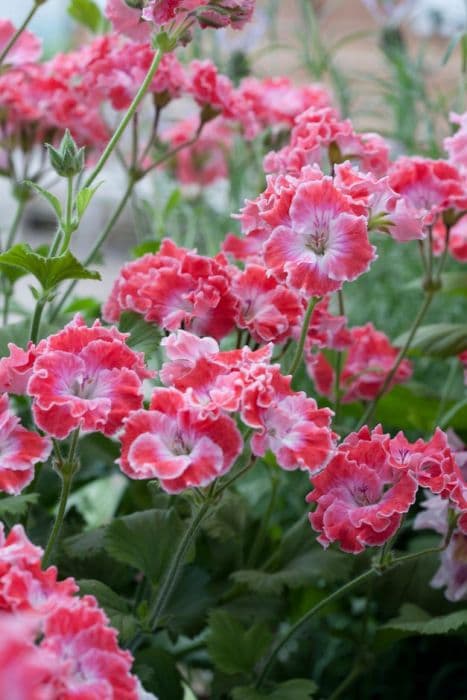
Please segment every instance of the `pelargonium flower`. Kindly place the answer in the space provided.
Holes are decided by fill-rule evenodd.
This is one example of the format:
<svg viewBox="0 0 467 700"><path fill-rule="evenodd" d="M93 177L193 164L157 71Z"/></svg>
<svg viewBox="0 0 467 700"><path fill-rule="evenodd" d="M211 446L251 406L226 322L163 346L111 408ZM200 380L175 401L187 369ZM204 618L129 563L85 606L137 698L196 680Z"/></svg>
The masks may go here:
<svg viewBox="0 0 467 700"><path fill-rule="evenodd" d="M116 630L109 626L109 621L93 596L76 597L79 588L73 578L58 582L56 567L41 569L43 550L33 545L20 525L14 526L6 538L0 522L0 697L10 697L13 688L21 700L61 700L65 698L74 698L86 700L100 700L104 698L119 700L139 700L144 697L138 679L131 674L132 657L130 652L119 649ZM9 687L7 695L1 692L7 680L19 683ZM17 662L20 658L24 662L22 678L18 673Z"/></svg>
<svg viewBox="0 0 467 700"><path fill-rule="evenodd" d="M445 251L447 239L448 243L448 251L452 257L462 263L467 262L467 216L462 216L455 224L451 226L448 239L447 237L447 228L440 219L433 228L433 251L435 255L440 255Z"/></svg>
<svg viewBox="0 0 467 700"><path fill-rule="evenodd" d="M26 351L12 343L7 344L10 352L9 357L4 357L0 359L0 392L5 392L18 395L25 394L28 382L31 375L34 361L36 357L36 351L33 343L29 342Z"/></svg>
<svg viewBox="0 0 467 700"><path fill-rule="evenodd" d="M358 432L349 435L337 449L336 454L322 471L311 479L313 490L306 499L317 504L316 510L309 516L312 527L320 533L318 540L324 547L337 541L343 551L356 554L364 550L366 546L381 546L398 530L403 515L415 501L418 483L411 471L394 468L390 463L385 446L390 437L382 435L380 428L372 431L365 427Z"/></svg>
<svg viewBox="0 0 467 700"><path fill-rule="evenodd" d="M36 628L32 620L24 616L15 616L0 614L0 697L11 698L13 691L15 700L54 700L57 696L53 694L53 684L55 675L54 664L55 659L35 645Z"/></svg>
<svg viewBox="0 0 467 700"><path fill-rule="evenodd" d="M219 118L209 122L205 125L202 132L192 145L188 145L194 138L198 129L199 123L198 118L182 120L162 133L161 140L169 144L171 149L176 149L187 143L187 147L183 148L174 156L175 174L178 181L184 185L196 184L204 187L228 176L227 154L232 142L233 134L232 130L225 121Z"/></svg>
<svg viewBox="0 0 467 700"><path fill-rule="evenodd" d="M227 118L236 118L236 113L237 97L232 83L228 77L219 73L217 68L213 62L207 59L202 61L196 59L190 63L189 74L189 84L188 91L201 107L207 107L215 113L217 112Z"/></svg>
<svg viewBox="0 0 467 700"><path fill-rule="evenodd" d="M143 20L142 15L141 8L136 7L132 7L124 0L107 0L105 8L105 14L111 23L114 30L136 41L143 42L148 42L151 36L152 28L148 23Z"/></svg>
<svg viewBox="0 0 467 700"><path fill-rule="evenodd" d="M300 184L294 194L290 208L290 224L276 227L264 245L264 258L267 265L278 279L284 279L293 288L301 291L307 296L321 295L340 289L344 281L354 280L369 269L371 263L375 258L375 250L368 240L366 217L353 215L348 198L335 187L331 178L322 176Z"/></svg>
<svg viewBox="0 0 467 700"><path fill-rule="evenodd" d="M457 463L453 452L448 443L447 434L437 427L432 438L426 442L420 439L411 444L401 432L390 441L389 447L391 464L396 468L409 469L414 475L420 485L443 498L450 499L454 506L462 510L467 510L467 484Z"/></svg>
<svg viewBox="0 0 467 700"><path fill-rule="evenodd" d="M47 460L51 451L51 443L49 439L41 436L36 432L30 431L21 426L19 418L10 410L7 394L1 394L0 399L0 491L15 495L20 493L34 478L34 465Z"/></svg>
<svg viewBox="0 0 467 700"><path fill-rule="evenodd" d="M52 566L43 571L41 564L42 549L33 545L29 540L22 526L16 524L5 538L3 524L0 522L0 612L25 612L36 615L44 614L55 606L58 600L71 597L77 592L78 588L74 580L70 578L59 582L57 578L57 568Z"/></svg>
<svg viewBox="0 0 467 700"><path fill-rule="evenodd" d="M344 316L337 316L329 312L330 297L326 296L315 305L312 313L306 342L308 348L315 347L332 349L341 351L348 348L352 343L352 336L350 331L347 326L347 318Z"/></svg>
<svg viewBox="0 0 467 700"><path fill-rule="evenodd" d="M299 327L303 314L303 305L295 292L279 282L273 277L268 275L267 270L262 266L250 264L244 270L233 277L232 292L239 302L236 318L236 324L239 328L247 329L254 340L260 343L280 343L291 337L295 329Z"/></svg>
<svg viewBox="0 0 467 700"><path fill-rule="evenodd" d="M339 386L343 402L350 402L358 400L370 400L376 397L385 383L386 379L394 364L398 353L397 348L393 347L385 334L375 329L372 324L368 324L350 329L350 340L341 373ZM309 350L305 355L307 369L318 391L325 396L333 398L335 379L335 372L327 357L321 352L315 354ZM388 390L398 383L402 383L408 380L412 373L411 363L407 360L403 360L392 378Z"/></svg>
<svg viewBox="0 0 467 700"><path fill-rule="evenodd" d="M388 182L391 189L400 195L422 215L424 225L432 225L440 213L450 209L463 211L467 209L467 197L464 178L455 166L444 160L433 160L425 158L402 156L390 168L388 174Z"/></svg>
<svg viewBox="0 0 467 700"><path fill-rule="evenodd" d="M36 424L52 436L63 439L78 427L84 432L100 431L109 436L117 432L128 414L142 405L142 380L153 375L145 366L143 354L134 352L125 342L128 336L119 332L115 327L105 328L97 321L89 328L78 314L64 329L40 342L35 350L37 354L27 389L28 394L33 397L33 413Z"/></svg>
<svg viewBox="0 0 467 700"><path fill-rule="evenodd" d="M297 174L306 166L317 165L323 169L346 160L357 160L362 170L372 172L379 177L385 174L389 164L389 148L383 138L376 134L370 133L357 134L350 120L342 120L336 111L330 107L318 110L312 107L298 116L291 132L290 143L278 152L269 153L264 160L265 171L271 173L292 173Z"/></svg>
<svg viewBox="0 0 467 700"><path fill-rule="evenodd" d="M335 435L330 428L332 413L329 409L318 409L316 402L312 399L307 397L304 392L296 392L280 397L268 407L260 411L263 428L252 437L252 449L254 454L263 456L267 450L271 450L275 456L279 465L288 470L299 468L314 474L323 468L331 456L335 446L334 441Z"/></svg>
<svg viewBox="0 0 467 700"><path fill-rule="evenodd" d="M27 29L22 31L20 35L8 52L5 58L5 63L14 66L20 66L24 64L33 63L39 59L42 51L42 47L40 39L34 34ZM16 29L10 21L5 19L0 19L0 52L2 52L7 44L16 32Z"/></svg>
<svg viewBox="0 0 467 700"><path fill-rule="evenodd" d="M227 415L208 413L200 407L188 403L183 393L175 389L161 389L154 390L149 410L140 410L132 413L126 421L124 433L121 438L122 452L119 464L123 472L133 479L159 479L161 485L168 493L178 493L188 488L205 486L228 471L242 450L242 438L233 420Z"/></svg>
<svg viewBox="0 0 467 700"><path fill-rule="evenodd" d="M165 239L156 255L148 254L124 266L103 309L103 317L109 322L116 322L123 311L130 310L142 314L147 322L156 324L170 331L183 327L197 334L211 336L219 340L228 334L233 328L237 302L230 289L231 281L225 258L219 255L214 258L199 255L186 249L177 247L172 241Z"/></svg>

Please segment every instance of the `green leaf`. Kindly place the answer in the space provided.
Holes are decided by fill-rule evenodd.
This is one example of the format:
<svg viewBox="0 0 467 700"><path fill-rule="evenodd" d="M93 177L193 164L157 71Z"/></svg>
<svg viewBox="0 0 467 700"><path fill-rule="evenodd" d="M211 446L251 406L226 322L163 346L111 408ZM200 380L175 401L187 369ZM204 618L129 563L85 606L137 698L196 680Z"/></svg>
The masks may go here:
<svg viewBox="0 0 467 700"><path fill-rule="evenodd" d="M72 279L84 279L101 280L99 272L88 270L77 260L73 254L69 251L60 256L48 258L33 251L29 244L23 243L14 246L0 255L0 266L15 267L27 273L34 275L44 290L53 290L61 281Z"/></svg>
<svg viewBox="0 0 467 700"><path fill-rule="evenodd" d="M183 700L184 696L184 689L182 683L181 677L176 665L176 660L164 649L158 647L154 647L137 652L135 660L134 671L143 683L145 690L149 691L155 694L158 700Z"/></svg>
<svg viewBox="0 0 467 700"><path fill-rule="evenodd" d="M58 221L60 221L62 217L62 207L60 202L58 198L50 192L46 190L33 181L27 180L22 183L28 186L42 196L51 205L54 210L57 217Z"/></svg>
<svg viewBox="0 0 467 700"><path fill-rule="evenodd" d="M163 219L166 220L173 210L179 205L182 200L182 195L181 190L177 188L177 189L173 190L168 198L163 210Z"/></svg>
<svg viewBox="0 0 467 700"><path fill-rule="evenodd" d="M431 617L426 612L414 605L406 605L401 607L401 615L385 624L381 629L386 629L399 631L417 635L441 635L456 632L467 626L467 610L460 610L443 616Z"/></svg>
<svg viewBox="0 0 467 700"><path fill-rule="evenodd" d="M443 323L423 326L418 329L411 344L411 351L415 351L423 354L440 357L447 357L459 354L467 348L467 324ZM408 336L407 332L395 339L394 344L399 347L404 345Z"/></svg>
<svg viewBox="0 0 467 700"><path fill-rule="evenodd" d="M90 319L94 319L100 315L100 309L101 305L97 299L93 297L78 297L71 302L65 309L65 313L72 313L81 312L86 317Z"/></svg>
<svg viewBox="0 0 467 700"><path fill-rule="evenodd" d="M231 614L221 610L215 610L209 616L209 624L210 632L207 645L212 661L219 670L227 674L246 674L253 670L255 664L263 655L271 643L272 635L266 625L258 623L246 630Z"/></svg>
<svg viewBox="0 0 467 700"><path fill-rule="evenodd" d="M317 686L313 681L306 679L293 679L280 684L270 693L261 692L254 688L250 687L239 687L234 689L232 693L233 700L308 700L314 696L317 690Z"/></svg>
<svg viewBox="0 0 467 700"><path fill-rule="evenodd" d="M320 551L315 549L309 552L301 553L289 561L279 570L272 572L268 572L257 570L240 570L233 573L231 577L235 582L247 585L250 590L263 593L280 594L286 586L293 589L305 586L322 579L327 583L346 578L353 563L338 551Z"/></svg>
<svg viewBox="0 0 467 700"><path fill-rule="evenodd" d="M62 547L69 557L73 559L83 560L90 559L102 553L104 549L104 544L105 528L102 527L66 538L62 543Z"/></svg>
<svg viewBox="0 0 467 700"><path fill-rule="evenodd" d="M86 27L94 33L97 33L103 26L104 22L102 14L97 4L92 0L70 0L68 7L68 14L78 22Z"/></svg>
<svg viewBox="0 0 467 700"><path fill-rule="evenodd" d="M105 548L109 555L118 561L124 563L144 572L153 583L157 583L168 565L176 548L179 539L184 531L183 523L173 509L167 510L154 509L135 513L114 520L107 529L105 537Z"/></svg>
<svg viewBox="0 0 467 700"><path fill-rule="evenodd" d="M78 214L78 218L81 219L84 214L100 184L96 185L98 186L92 187L85 187L79 191L76 197L76 209Z"/></svg>
<svg viewBox="0 0 467 700"><path fill-rule="evenodd" d="M119 328L121 332L131 334L126 343L132 348L145 353L145 355L151 356L159 346L162 336L161 330L155 325L146 322L141 315L131 311L126 311L121 315L119 323Z"/></svg>
<svg viewBox="0 0 467 700"><path fill-rule="evenodd" d="M139 626L138 621L131 611L129 603L123 598L114 592L110 587L99 581L92 579L82 579L78 581L81 596L88 594L96 597L101 607L103 607L110 619L112 625L117 628L120 634L120 642L127 642L131 641L137 632Z"/></svg>
<svg viewBox="0 0 467 700"><path fill-rule="evenodd" d="M21 518L27 511L29 505L37 503L40 495L36 493L26 494L14 496L10 496L0 499L0 520L8 516L11 516L15 518Z"/></svg>
<svg viewBox="0 0 467 700"><path fill-rule="evenodd" d="M131 249L133 257L137 258L145 255L148 253L154 254L157 253L160 247L160 241L156 240L147 240L136 246Z"/></svg>

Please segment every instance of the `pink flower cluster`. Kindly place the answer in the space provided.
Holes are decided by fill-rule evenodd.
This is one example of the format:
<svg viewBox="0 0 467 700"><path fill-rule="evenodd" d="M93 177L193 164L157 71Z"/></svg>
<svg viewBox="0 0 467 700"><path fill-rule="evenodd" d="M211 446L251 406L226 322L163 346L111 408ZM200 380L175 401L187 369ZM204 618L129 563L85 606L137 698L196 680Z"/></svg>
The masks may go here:
<svg viewBox="0 0 467 700"><path fill-rule="evenodd" d="M140 408L143 402L142 380L153 375L145 366L143 355L132 351L125 343L127 336L116 329L103 327L97 320L90 329L79 315L62 330L39 342L37 346L30 344L26 352L10 343L10 356L0 360L0 390L15 394L26 394L32 398L32 410L36 425L51 436L62 439L78 428L84 433L98 431L113 436L121 427L124 419L130 411ZM38 461L48 452L48 443L43 441L34 443L30 434L25 435L6 412L6 403L3 403L5 434L10 430L11 438L5 439L5 452L17 443L16 451L10 458L21 459L21 444L28 439L31 457Z"/></svg>
<svg viewBox="0 0 467 700"><path fill-rule="evenodd" d="M380 426L372 431L365 427L358 432L350 434L338 447L334 455L322 472L312 478L313 490L308 497L309 502L316 503L316 510L309 516L312 527L320 533L318 540L325 547L336 540L343 550L356 554L362 551L367 546L380 546L394 535L399 528L403 516L415 501L418 487L426 488L446 501L463 513L467 510L467 485L447 441L447 437L439 428L427 443L420 439L410 444L401 432L393 438L383 432Z"/></svg>
<svg viewBox="0 0 467 700"><path fill-rule="evenodd" d="M278 365L270 364L271 346L253 352L247 347L232 351L221 351L213 338L200 338L181 329L163 341L169 361L162 367L160 376L167 388L155 388L148 410L134 411L126 420L122 437L121 469L130 477L139 479L158 478L165 491L176 493L193 486L206 486L229 469L242 451L243 440L230 413L239 413L242 421L254 431L251 443L254 455L264 455L268 449L275 454L278 464L286 469L301 468L313 473L322 468L330 456L334 446L335 436L330 428L331 410L318 408L315 401L304 394L291 390L291 377L283 376Z"/></svg>
<svg viewBox="0 0 467 700"><path fill-rule="evenodd" d="M321 394L335 400L336 379L334 367L323 350L345 351L344 361L340 373L338 390L343 403L359 400L370 400L375 398L385 383L388 374L394 365L398 354L397 348L393 347L385 334L376 330L371 323L347 329L346 318L342 316L333 316L328 310L330 299L325 298L314 307L306 345L306 364L309 375L313 380L317 391ZM412 372L410 360L404 359L398 367L391 381L390 388L397 383L403 383L411 377Z"/></svg>
<svg viewBox="0 0 467 700"><path fill-rule="evenodd" d="M0 697L24 700L101 700L105 698L117 700L139 700L139 681L131 673L132 657L130 653L119 649L116 630L109 626L109 621L93 596L76 597L78 587L72 578L58 582L56 567L41 568L42 550L31 543L20 525L14 526L6 538L0 522Z"/></svg>

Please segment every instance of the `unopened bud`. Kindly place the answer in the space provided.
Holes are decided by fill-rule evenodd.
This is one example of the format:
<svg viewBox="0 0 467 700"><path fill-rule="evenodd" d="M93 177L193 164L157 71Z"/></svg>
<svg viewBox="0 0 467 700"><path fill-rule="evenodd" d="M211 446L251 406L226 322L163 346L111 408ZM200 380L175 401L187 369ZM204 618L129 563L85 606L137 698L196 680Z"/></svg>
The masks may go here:
<svg viewBox="0 0 467 700"><path fill-rule="evenodd" d="M46 144L49 154L51 165L58 174L63 177L71 177L79 174L84 169L84 147L79 148L67 128L58 149L49 144Z"/></svg>

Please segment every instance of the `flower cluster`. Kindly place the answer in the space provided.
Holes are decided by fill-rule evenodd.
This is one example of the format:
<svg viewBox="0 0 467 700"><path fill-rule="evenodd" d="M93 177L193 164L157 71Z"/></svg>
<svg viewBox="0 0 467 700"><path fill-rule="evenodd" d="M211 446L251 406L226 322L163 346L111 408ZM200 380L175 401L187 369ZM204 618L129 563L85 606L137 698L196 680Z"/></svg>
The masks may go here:
<svg viewBox="0 0 467 700"><path fill-rule="evenodd" d="M116 630L109 626L109 621L92 596L76 597L78 587L72 578L58 582L56 567L41 568L42 550L31 543L20 525L14 526L6 538L0 522L0 693L2 697L11 697L11 693L22 700L60 700L66 698L97 700L104 698L119 700L136 700L140 699L139 682L131 673L132 658L130 652L119 649Z"/></svg>
<svg viewBox="0 0 467 700"><path fill-rule="evenodd" d="M233 351L220 351L215 339L199 337L181 330L164 340L168 361L161 369L161 379L168 388L155 388L148 410L134 411L126 420L122 440L121 468L128 476L139 479L158 478L165 491L176 493L193 486L206 486L229 469L242 451L243 441L234 421L229 414L238 412L243 422L253 430L252 448L254 455L264 455L267 449L275 454L278 464L286 469L302 468L312 473L322 468L331 455L335 438L330 428L331 412L327 409L318 409L315 401L291 389L290 378L282 374L279 365L270 364L270 346L257 351L246 348Z"/></svg>
<svg viewBox="0 0 467 700"><path fill-rule="evenodd" d="M103 327L98 320L90 328L79 315L62 330L39 342L37 346L30 344L27 351L22 351L14 345L10 345L10 356L0 360L1 390L16 394L25 394L31 397L34 420L38 427L50 435L62 439L77 429L86 432L99 431L111 436L120 429L124 419L130 411L140 408L142 404L142 380L153 375L145 366L143 355L132 350L125 343L127 336L116 329ZM21 433L13 427L12 438L21 439ZM43 445L41 453L36 446L38 460L46 449Z"/></svg>
<svg viewBox="0 0 467 700"><path fill-rule="evenodd" d="M343 550L355 554L361 552L367 546L378 546L384 544L398 530L403 516L415 501L418 486L425 488L461 512L466 510L467 484L448 444L447 437L439 428L427 443L420 439L411 444L401 432L392 439L379 426L372 431L365 427L358 432L350 434L338 447L332 459L321 473L312 478L313 490L308 497L309 502L316 503L316 510L310 514L310 521L314 529L321 533L318 539L324 547L337 540Z"/></svg>
<svg viewBox="0 0 467 700"><path fill-rule="evenodd" d="M393 347L385 334L376 330L371 323L347 329L346 318L342 316L334 316L328 312L329 299L325 298L314 308L307 338L306 353L306 367L319 393L335 400L335 390L339 392L340 399L344 403L360 400L373 400L385 385L388 376L395 364L398 354L397 348ZM410 360L404 359L398 366L386 388L389 389L397 383L403 383L411 377L412 372ZM336 386L336 371L323 350L345 351L344 360L339 375L339 387Z"/></svg>

